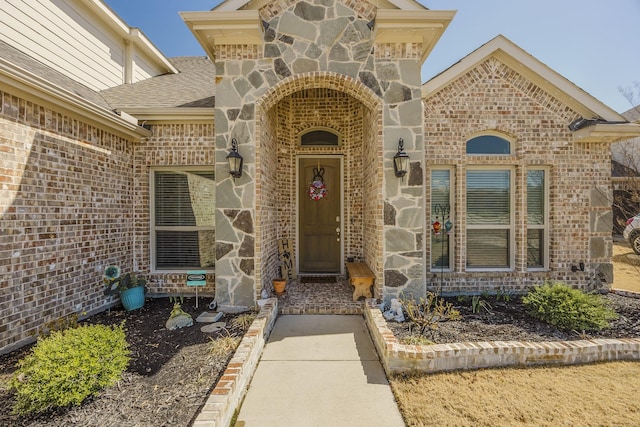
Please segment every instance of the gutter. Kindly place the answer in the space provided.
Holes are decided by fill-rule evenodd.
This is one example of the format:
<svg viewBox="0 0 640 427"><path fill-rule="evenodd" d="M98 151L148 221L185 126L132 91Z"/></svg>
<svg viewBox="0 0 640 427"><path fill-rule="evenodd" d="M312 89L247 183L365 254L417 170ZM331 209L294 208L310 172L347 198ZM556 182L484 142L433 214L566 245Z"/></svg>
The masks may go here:
<svg viewBox="0 0 640 427"><path fill-rule="evenodd" d="M213 123L215 116L215 108L211 107L141 107L136 108L125 108L126 112L136 118L140 122L196 122Z"/></svg>
<svg viewBox="0 0 640 427"><path fill-rule="evenodd" d="M43 101L53 107L62 107L75 114L85 118L93 123L110 128L116 133L136 141L150 136L151 132L137 125L137 120L129 116L121 116L116 111L112 111L87 100L76 94L60 87L26 70L16 66L0 57L0 83L17 90L27 99Z"/></svg>

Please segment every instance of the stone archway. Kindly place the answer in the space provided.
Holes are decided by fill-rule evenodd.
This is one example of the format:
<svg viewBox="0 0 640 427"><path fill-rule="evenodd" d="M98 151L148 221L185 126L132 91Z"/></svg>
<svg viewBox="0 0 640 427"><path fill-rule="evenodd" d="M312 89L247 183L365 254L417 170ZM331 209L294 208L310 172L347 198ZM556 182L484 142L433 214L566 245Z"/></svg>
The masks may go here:
<svg viewBox="0 0 640 427"><path fill-rule="evenodd" d="M376 206L382 205L381 180L378 172L382 165L381 147L382 143L378 127L381 122L381 100L365 85L351 78L333 73L311 73L289 77L272 88L256 101L256 215L257 229L255 246L256 250L256 294L275 277L277 267L277 239L295 239L296 206L295 201L295 166L297 156L307 154L340 155L344 157L344 224L344 257L362 259L372 265L380 265L381 249L382 218L376 217ZM306 129L314 127L330 128L343 136L339 147L300 147L296 138Z"/></svg>

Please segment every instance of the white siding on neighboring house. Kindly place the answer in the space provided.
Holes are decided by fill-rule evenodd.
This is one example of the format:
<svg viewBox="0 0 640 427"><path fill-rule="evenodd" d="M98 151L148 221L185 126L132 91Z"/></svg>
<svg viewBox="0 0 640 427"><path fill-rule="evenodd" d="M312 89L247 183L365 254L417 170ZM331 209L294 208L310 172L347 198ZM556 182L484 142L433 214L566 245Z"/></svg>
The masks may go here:
<svg viewBox="0 0 640 427"><path fill-rule="evenodd" d="M0 5L0 38L28 55L79 82L95 90L101 90L123 84L125 78L126 46L125 42L129 29L124 22L115 20L90 10L89 6L96 3L92 0L1 0ZM133 57L134 68L132 82L143 80L152 76L165 73L167 70L153 61L149 56L134 50Z"/></svg>

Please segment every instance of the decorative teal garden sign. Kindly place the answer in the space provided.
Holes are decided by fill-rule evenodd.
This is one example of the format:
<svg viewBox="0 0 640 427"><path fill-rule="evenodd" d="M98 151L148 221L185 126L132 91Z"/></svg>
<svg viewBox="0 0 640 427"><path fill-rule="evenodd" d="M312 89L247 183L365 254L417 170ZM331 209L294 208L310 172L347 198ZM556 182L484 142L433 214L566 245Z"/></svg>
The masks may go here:
<svg viewBox="0 0 640 427"><path fill-rule="evenodd" d="M187 272L187 279L186 286L192 286L196 287L196 303L195 307L198 308L198 287L202 286L206 286L206 272L203 270L191 270Z"/></svg>

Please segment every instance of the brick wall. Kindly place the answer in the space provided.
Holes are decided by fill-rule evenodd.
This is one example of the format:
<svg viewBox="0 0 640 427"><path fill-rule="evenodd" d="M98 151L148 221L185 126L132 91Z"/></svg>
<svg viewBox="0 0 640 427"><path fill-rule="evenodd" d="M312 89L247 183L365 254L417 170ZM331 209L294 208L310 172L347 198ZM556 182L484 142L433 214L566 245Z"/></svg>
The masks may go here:
<svg viewBox="0 0 640 427"><path fill-rule="evenodd" d="M610 190L609 148L606 144L574 142L567 125L579 115L564 105L560 101L525 79L507 66L491 58L425 100L425 158L427 165L450 165L453 169L455 186L452 216L456 218L454 233L454 272L444 274L445 291L466 292L506 288L520 290L546 279L561 280L573 285L583 287L600 285L597 273L598 265L609 263L610 247L610 230L592 224L591 215L606 217L610 205L600 202L597 194L607 195ZM515 187L515 269L508 272L466 272L465 235L466 200L465 175L468 167L483 165L513 167L515 172L512 183ZM526 270L526 171L529 166L544 166L548 168L549 192L549 271L532 272ZM467 156L465 149L467 139L485 131L497 132L512 142L512 156ZM586 272L571 272L571 266L586 263Z"/></svg>
<svg viewBox="0 0 640 427"><path fill-rule="evenodd" d="M190 294L196 291L186 288L186 273L164 273L150 274L150 209L151 205L149 181L152 167L181 166L202 166L213 167L215 154L214 145L215 135L213 123L155 123L150 125L152 135L135 144L133 172L134 220L133 265L135 270L143 272L148 278L148 288L151 293ZM213 295L215 287L214 273L208 273L206 286L199 288L199 295ZM210 245L216 244L212 237Z"/></svg>
<svg viewBox="0 0 640 427"><path fill-rule="evenodd" d="M263 131L257 134L261 136L260 143L256 144L256 155L258 178L256 183L257 207L256 235L261 243L257 251L256 262L256 281L257 285L255 290L256 298L260 298L261 288L272 289L271 280L277 276L278 262L278 238L286 239L292 237L283 232L282 223L288 210L292 208L289 200L285 199L279 192L279 188L289 186L290 175L279 176L278 171L284 166L280 164L291 162L291 153L278 149L278 140L287 136L278 134L282 127L277 123L278 117L274 108L261 116L260 127Z"/></svg>
<svg viewBox="0 0 640 427"><path fill-rule="evenodd" d="M276 274L274 261L277 257L277 239L292 239L295 249L297 236L296 183L297 156L302 155L342 155L344 160L344 217L341 225L345 248L345 258L352 257L359 260L375 259L379 239L375 235L376 227L365 227L365 218L375 225L374 213L365 214L367 203L364 199L365 193L373 200L380 200L379 185L365 185L366 176L376 180L375 170L379 151L370 147L377 142L377 109L373 112L351 93L336 90L331 87L331 78L310 82L309 86L316 86L284 94L280 99L261 114L258 134L260 141L257 150L257 168L260 174L257 181L258 199L259 227L262 231L258 250L262 271L255 274L262 276L261 285L269 287L270 281ZM340 145L336 147L300 147L299 135L305 131L319 127L331 129L340 135ZM371 243L368 256L363 245L366 238ZM305 86L298 82L292 87ZM277 218L272 216L277 211Z"/></svg>
<svg viewBox="0 0 640 427"><path fill-rule="evenodd" d="M0 92L0 317L0 349L8 348L32 335L45 323L76 312L91 312L109 303L102 293L102 275L105 265L116 264L127 270L132 268L134 197L132 185L132 142L60 112L26 101L6 92Z"/></svg>

